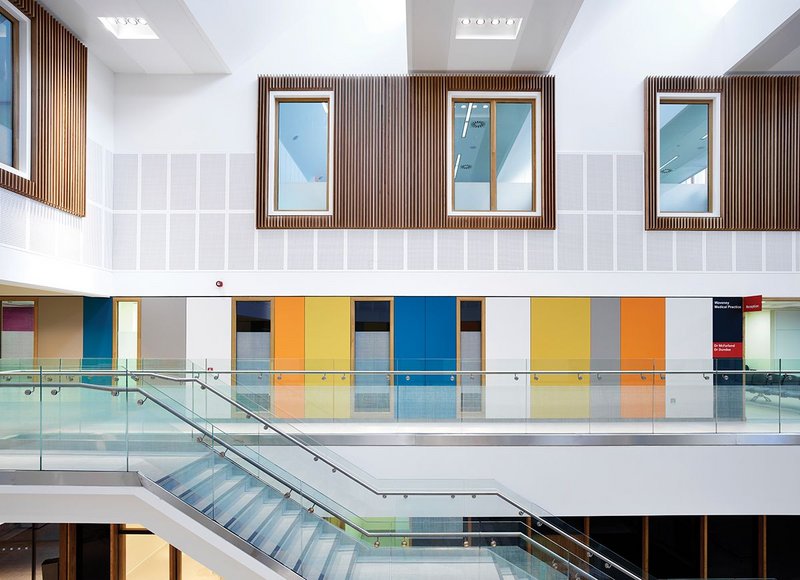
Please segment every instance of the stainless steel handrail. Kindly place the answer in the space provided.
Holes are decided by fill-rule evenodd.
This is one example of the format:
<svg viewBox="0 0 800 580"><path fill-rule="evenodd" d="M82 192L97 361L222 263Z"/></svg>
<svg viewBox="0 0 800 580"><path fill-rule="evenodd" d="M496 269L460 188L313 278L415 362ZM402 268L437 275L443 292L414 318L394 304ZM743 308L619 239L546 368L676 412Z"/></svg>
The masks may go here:
<svg viewBox="0 0 800 580"><path fill-rule="evenodd" d="M298 495L344 522L364 536L372 538L455 538L478 537L488 538L501 537L515 538L544 551L550 556L558 560L569 568L575 565L522 532L493 532L473 531L451 532L372 532L366 529L336 509L303 491L281 476L274 473L264 465L255 461L207 429L181 414L149 393L138 387L117 387L77 383L61 385L57 383L49 386L57 387L80 388L96 391L107 392L114 396L124 393L135 393L144 397L136 402L142 406L146 401L151 401L174 417L223 447L257 470L265 474L291 490ZM600 554L596 554L606 562L632 578L639 580L639 577L617 566L613 561L607 560ZM0 385L0 388L20 388L29 384L13 384L11 385ZM587 577L593 579L592 575L586 574ZM55 395L61 392L57 389Z"/></svg>

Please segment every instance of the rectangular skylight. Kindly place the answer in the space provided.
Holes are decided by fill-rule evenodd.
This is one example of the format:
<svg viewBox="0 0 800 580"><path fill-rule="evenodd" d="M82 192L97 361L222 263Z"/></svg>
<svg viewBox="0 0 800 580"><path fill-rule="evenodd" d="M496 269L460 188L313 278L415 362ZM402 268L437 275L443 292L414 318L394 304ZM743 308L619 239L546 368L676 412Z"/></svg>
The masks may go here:
<svg viewBox="0 0 800 580"><path fill-rule="evenodd" d="M459 17L456 22L455 39L483 40L514 40L517 38L523 18L513 17L486 16L488 17L477 16L479 17Z"/></svg>
<svg viewBox="0 0 800 580"><path fill-rule="evenodd" d="M116 38L121 39L141 40L142 39L158 39L158 36L144 18L132 17L98 17L103 24Z"/></svg>

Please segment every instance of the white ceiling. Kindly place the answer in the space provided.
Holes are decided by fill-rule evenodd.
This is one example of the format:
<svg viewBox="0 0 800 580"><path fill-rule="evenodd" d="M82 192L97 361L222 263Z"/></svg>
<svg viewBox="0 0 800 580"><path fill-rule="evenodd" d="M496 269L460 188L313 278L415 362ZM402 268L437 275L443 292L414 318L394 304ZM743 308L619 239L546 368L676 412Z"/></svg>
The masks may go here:
<svg viewBox="0 0 800 580"><path fill-rule="evenodd" d="M730 70L735 73L800 73L800 9L795 13L763 40Z"/></svg>
<svg viewBox="0 0 800 580"><path fill-rule="evenodd" d="M409 70L417 71L548 71L584 0L494 0L490 2L483 0L407 0L408 51ZM517 40L467 40L454 38L458 18L496 17L523 18L522 25Z"/></svg>

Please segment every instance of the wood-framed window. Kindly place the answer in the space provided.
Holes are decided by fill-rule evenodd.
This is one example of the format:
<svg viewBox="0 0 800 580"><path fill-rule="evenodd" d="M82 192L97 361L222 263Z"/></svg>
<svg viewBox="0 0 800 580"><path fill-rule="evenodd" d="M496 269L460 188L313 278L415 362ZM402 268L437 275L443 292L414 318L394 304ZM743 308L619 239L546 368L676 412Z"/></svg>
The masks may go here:
<svg viewBox="0 0 800 580"><path fill-rule="evenodd" d="M482 373L485 369L485 306L483 298L457 298L457 371L476 371L476 374L459 374L457 384L458 388L459 414L463 417L483 417L485 410L485 378Z"/></svg>
<svg viewBox="0 0 800 580"><path fill-rule="evenodd" d="M274 350L273 308L274 302L272 298L262 297L241 297L232 299L232 352L233 370L262 371L271 369ZM263 412L270 411L272 407L272 376L268 373L251 372L249 373L237 373L232 376L232 395L235 400L255 412Z"/></svg>
<svg viewBox="0 0 800 580"><path fill-rule="evenodd" d="M720 116L720 93L658 93L656 111L656 155L658 172L656 184L657 215L668 217L718 217L720 213L720 145L719 138Z"/></svg>
<svg viewBox="0 0 800 580"><path fill-rule="evenodd" d="M26 178L30 177L30 147L31 79L30 20L12 3L7 0L0 0L0 168Z"/></svg>
<svg viewBox="0 0 800 580"><path fill-rule="evenodd" d="M133 297L114 297L113 302L113 359L118 368L137 369L141 358L141 298Z"/></svg>
<svg viewBox="0 0 800 580"><path fill-rule="evenodd" d="M393 329L394 306L392 297L351 298L351 366L352 370L379 371L391 371L394 367L394 350ZM391 375L379 374L355 375L352 384L352 411L354 417L365 418L384 418L394 414L394 382Z"/></svg>
<svg viewBox="0 0 800 580"><path fill-rule="evenodd" d="M448 92L448 215L509 215L532 216L541 215L541 122L541 92L459 92Z"/></svg>
<svg viewBox="0 0 800 580"><path fill-rule="evenodd" d="M270 93L269 108L269 173L268 214L273 215L333 215L334 96L332 91L274 91Z"/></svg>

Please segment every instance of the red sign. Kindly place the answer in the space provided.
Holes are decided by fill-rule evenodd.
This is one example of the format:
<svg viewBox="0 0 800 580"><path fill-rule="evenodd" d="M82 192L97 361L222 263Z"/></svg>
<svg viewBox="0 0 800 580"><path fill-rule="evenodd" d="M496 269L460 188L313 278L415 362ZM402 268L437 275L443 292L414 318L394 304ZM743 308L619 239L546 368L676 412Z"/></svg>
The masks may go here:
<svg viewBox="0 0 800 580"><path fill-rule="evenodd" d="M749 296L743 298L743 308L744 312L762 311L762 298L761 294L756 296Z"/></svg>
<svg viewBox="0 0 800 580"><path fill-rule="evenodd" d="M743 342L713 342L713 358L742 358L743 354Z"/></svg>

